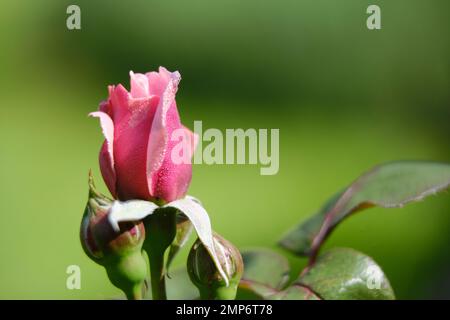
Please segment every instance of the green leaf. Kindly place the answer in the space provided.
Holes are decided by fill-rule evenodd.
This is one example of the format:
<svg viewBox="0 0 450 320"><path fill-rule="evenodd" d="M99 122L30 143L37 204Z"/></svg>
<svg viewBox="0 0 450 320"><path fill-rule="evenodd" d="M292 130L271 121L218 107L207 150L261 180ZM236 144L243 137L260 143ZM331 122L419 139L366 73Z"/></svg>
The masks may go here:
<svg viewBox="0 0 450 320"><path fill-rule="evenodd" d="M277 293L284 287L289 279L289 264L286 258L276 252L266 249L252 249L254 250L243 251L242 255L244 263L244 273L239 286L238 298L248 297L250 296L261 299Z"/></svg>
<svg viewBox="0 0 450 320"><path fill-rule="evenodd" d="M384 300L395 299L394 293L390 285L388 280L379 266L375 263L373 259L363 254L352 249L342 248L337 248L328 251L318 257L317 261L305 271L295 283L308 288L314 292L322 299L341 300L354 300L358 299L371 300Z"/></svg>
<svg viewBox="0 0 450 320"><path fill-rule="evenodd" d="M273 300L320 300L320 299L314 292L307 288L303 286L296 284L295 284L282 291L268 297L268 299Z"/></svg>
<svg viewBox="0 0 450 320"><path fill-rule="evenodd" d="M449 188L450 184L450 165L441 163L410 161L399 161L377 166L359 178L346 189L333 197L313 216L284 236L280 242L281 246L299 255L309 255L314 257L329 234L344 218L363 209L375 206L387 208L401 207L410 202L418 201Z"/></svg>

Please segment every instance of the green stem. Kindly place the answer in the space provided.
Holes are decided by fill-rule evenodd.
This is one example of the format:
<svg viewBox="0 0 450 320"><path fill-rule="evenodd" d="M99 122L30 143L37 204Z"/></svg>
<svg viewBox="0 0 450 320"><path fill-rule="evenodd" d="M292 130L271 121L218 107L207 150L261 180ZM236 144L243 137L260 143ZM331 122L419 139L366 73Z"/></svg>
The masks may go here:
<svg viewBox="0 0 450 320"><path fill-rule="evenodd" d="M112 284L123 291L129 300L139 300L143 299L144 289L145 283L144 283L146 276L148 273L146 260L139 248L139 251L128 252L126 256L122 256L118 257L114 256L105 259L104 264L108 277Z"/></svg>
<svg viewBox="0 0 450 320"><path fill-rule="evenodd" d="M227 288L224 284L220 286L206 287L199 287L200 298L203 300L235 300L237 291L237 283L233 282L231 282Z"/></svg>
<svg viewBox="0 0 450 320"><path fill-rule="evenodd" d="M176 210L169 208L160 208L152 215L146 218L144 222L146 230L146 238L143 247L149 257L152 294L154 300L167 300L165 281L165 270L164 255L167 248L171 245L176 234Z"/></svg>
<svg viewBox="0 0 450 320"><path fill-rule="evenodd" d="M125 293L128 300L142 300L143 298L143 292L142 285L137 285L135 286L129 290L128 289Z"/></svg>
<svg viewBox="0 0 450 320"><path fill-rule="evenodd" d="M150 262L151 288L153 300L167 300L165 281L164 258L164 253L160 255L150 254L149 258Z"/></svg>

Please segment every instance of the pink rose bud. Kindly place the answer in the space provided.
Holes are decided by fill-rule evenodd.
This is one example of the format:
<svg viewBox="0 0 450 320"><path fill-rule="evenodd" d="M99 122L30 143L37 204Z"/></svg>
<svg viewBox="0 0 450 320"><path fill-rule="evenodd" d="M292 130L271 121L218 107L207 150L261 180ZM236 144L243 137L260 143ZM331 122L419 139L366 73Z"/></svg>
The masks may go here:
<svg viewBox="0 0 450 320"><path fill-rule="evenodd" d="M170 72L161 66L158 72L151 72L144 74L136 74L130 72L131 87L129 92L120 84L116 86L109 86L109 98L100 104L99 111L89 114L100 119L105 141L101 149L99 159L102 175L112 195L121 200L137 199L169 202L183 197L186 193L190 183L192 174L191 160L197 139L195 134L181 124L176 104L175 97L181 76L178 72ZM179 158L185 161L174 161L173 152Z"/></svg>

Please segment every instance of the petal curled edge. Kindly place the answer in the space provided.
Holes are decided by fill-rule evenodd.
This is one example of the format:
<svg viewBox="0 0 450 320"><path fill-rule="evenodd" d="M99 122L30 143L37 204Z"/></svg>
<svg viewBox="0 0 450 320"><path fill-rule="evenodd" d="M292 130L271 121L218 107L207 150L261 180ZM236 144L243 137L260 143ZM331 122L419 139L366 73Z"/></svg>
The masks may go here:
<svg viewBox="0 0 450 320"><path fill-rule="evenodd" d="M172 107L176 108L175 101L175 97L181 77L178 72L170 73L170 78L164 91L164 92L160 98L158 106L153 120L148 142L147 153L147 180L149 191L149 193L155 197L157 181L155 181L158 171L161 167L166 157L167 149L169 141L169 137L167 115L170 108Z"/></svg>
<svg viewBox="0 0 450 320"><path fill-rule="evenodd" d="M143 74L137 73L132 72L134 71L130 71L130 93L133 98L144 98L150 96L149 87L149 82L147 76Z"/></svg>
<svg viewBox="0 0 450 320"><path fill-rule="evenodd" d="M172 77L172 75L176 73L179 77L179 73L177 72L172 73L165 68L160 66L158 72L154 71L146 73L145 76L146 76L148 80L148 84L149 94L151 95L155 95L159 97L162 97L166 89L168 84Z"/></svg>
<svg viewBox="0 0 450 320"><path fill-rule="evenodd" d="M115 197L117 196L116 189L116 175L114 165L113 140L114 142L114 125L112 120L109 115L100 111L89 113L89 116L96 117L100 119L100 123L105 140L102 146L99 157L100 167L103 177L108 188L113 196Z"/></svg>

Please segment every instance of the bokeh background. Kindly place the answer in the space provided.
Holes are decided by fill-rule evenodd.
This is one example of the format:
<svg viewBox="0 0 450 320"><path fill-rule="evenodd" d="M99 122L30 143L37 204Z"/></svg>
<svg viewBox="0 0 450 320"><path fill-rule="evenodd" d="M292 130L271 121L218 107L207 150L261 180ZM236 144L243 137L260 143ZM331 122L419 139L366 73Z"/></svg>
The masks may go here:
<svg viewBox="0 0 450 320"><path fill-rule="evenodd" d="M291 0L151 1L147 0L109 1L20 1L6 0L0 6L0 298L104 299L119 296L119 291L108 282L105 271L85 257L78 240L79 224L86 201L88 169L92 168L98 184L106 193L98 167L98 152L103 139L98 120L86 117L107 96L107 84L124 83L128 88L128 71L145 72L161 66L181 72L183 78L176 98L184 124L192 128L194 120L203 120L203 128L280 128L280 172L273 176L259 176L259 166L225 165L220 166L196 165L190 193L201 199L210 213L214 228L241 248L263 246L276 248L276 242L284 232L313 213L330 196L375 164L396 159L425 159L450 162L450 112L450 1L401 0L393 1L370 0ZM354 216L341 225L327 242L327 246L351 246L374 257L387 274L399 298L450 298L450 202L448 193L399 209L372 209ZM66 267L73 264L80 265L82 273L82 290L67 290L66 285ZM378 4L382 11L382 30L369 31L366 26L368 4ZM66 27L66 8L70 3L81 6L81 30L69 31ZM297 273L306 261L288 255ZM182 266L188 252L186 248L174 264Z"/></svg>

